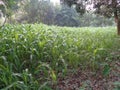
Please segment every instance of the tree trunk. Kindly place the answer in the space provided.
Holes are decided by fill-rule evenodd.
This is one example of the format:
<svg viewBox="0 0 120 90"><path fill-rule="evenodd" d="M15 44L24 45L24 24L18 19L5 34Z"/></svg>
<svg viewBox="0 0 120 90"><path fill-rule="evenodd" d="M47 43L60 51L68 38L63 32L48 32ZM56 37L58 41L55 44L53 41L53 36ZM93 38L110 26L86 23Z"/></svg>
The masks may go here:
<svg viewBox="0 0 120 90"><path fill-rule="evenodd" d="M114 12L114 16L116 24L117 24L117 34L120 35L120 19L118 11L117 6L118 5L117 0L112 0L113 8Z"/></svg>
<svg viewBox="0 0 120 90"><path fill-rule="evenodd" d="M118 19L117 24L117 34L120 35L120 19Z"/></svg>
<svg viewBox="0 0 120 90"><path fill-rule="evenodd" d="M117 34L120 35L120 20L117 16L117 19L115 16L115 21L117 25Z"/></svg>
<svg viewBox="0 0 120 90"><path fill-rule="evenodd" d="M117 25L117 34L120 35L120 18L118 16L117 9L115 9L114 13L115 21Z"/></svg>

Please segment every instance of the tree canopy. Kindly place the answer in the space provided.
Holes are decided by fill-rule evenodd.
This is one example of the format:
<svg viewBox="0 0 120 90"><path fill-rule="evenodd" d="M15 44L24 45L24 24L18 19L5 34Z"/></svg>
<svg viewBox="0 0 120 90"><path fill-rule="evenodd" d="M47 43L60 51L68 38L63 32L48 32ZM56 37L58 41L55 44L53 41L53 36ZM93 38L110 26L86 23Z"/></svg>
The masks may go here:
<svg viewBox="0 0 120 90"><path fill-rule="evenodd" d="M72 7L74 5L76 8L77 12L82 13L80 14L84 14L87 10L88 5L94 6L92 8L92 9L94 12L94 13L102 15L106 17L110 17L114 16L115 20L115 21L117 24L118 33L120 36L120 0L60 0L61 2L61 4L65 4L69 6L70 7Z"/></svg>
<svg viewBox="0 0 120 90"><path fill-rule="evenodd" d="M117 15L120 16L120 0L60 0L61 2L61 4L67 4L70 8L73 4L74 5L76 6L76 10L80 13L86 13L82 11L85 10L83 11L87 11L87 8L85 8L89 5L93 6L92 10L93 8L95 12L95 13L103 15L107 17L110 17L114 14L112 13L116 13L117 11Z"/></svg>
<svg viewBox="0 0 120 90"><path fill-rule="evenodd" d="M18 9L18 2L22 1L24 0L0 0L4 2L8 10L9 9L13 9L11 10Z"/></svg>

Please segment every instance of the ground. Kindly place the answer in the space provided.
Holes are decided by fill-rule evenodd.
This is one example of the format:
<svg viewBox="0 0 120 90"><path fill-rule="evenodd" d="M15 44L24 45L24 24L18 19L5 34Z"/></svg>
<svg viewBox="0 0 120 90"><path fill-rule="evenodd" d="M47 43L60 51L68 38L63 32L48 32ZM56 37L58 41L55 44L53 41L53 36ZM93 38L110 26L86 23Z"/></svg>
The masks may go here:
<svg viewBox="0 0 120 90"><path fill-rule="evenodd" d="M57 90L120 90L120 82L119 84L120 80L120 63L119 61L115 61L117 62L111 64L111 68L113 64L114 66L114 68L112 68L109 74L110 75L105 76L102 74L102 70L99 70L96 72L89 71L89 69L83 71L80 69L79 69L74 73L72 73L74 72L69 70L69 72L64 78L60 77L58 79ZM116 84L117 82L117 86Z"/></svg>

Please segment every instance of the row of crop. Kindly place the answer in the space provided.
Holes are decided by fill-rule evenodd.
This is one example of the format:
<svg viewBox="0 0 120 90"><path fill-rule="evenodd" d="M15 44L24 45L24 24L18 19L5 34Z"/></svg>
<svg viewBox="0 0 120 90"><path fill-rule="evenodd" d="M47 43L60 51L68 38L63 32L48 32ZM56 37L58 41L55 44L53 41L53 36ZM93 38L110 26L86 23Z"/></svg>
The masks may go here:
<svg viewBox="0 0 120 90"><path fill-rule="evenodd" d="M110 54L109 54L112 49L114 49L114 50L119 48L119 40L118 40L116 35L115 34L114 28L89 28L91 29L85 28L72 28L51 26L51 27L43 25L39 25L35 24L37 25L8 25L4 27L0 30L0 88L5 89L9 89L14 90L18 89L23 90L36 90L40 89L45 90L50 90L50 87L47 87L57 82L57 78L59 73L66 74L68 68L71 67L76 68L81 67L83 70L89 67L90 67L91 70L96 70L103 65L104 65L106 58L108 59ZM105 30L107 29L112 29L110 30Z"/></svg>

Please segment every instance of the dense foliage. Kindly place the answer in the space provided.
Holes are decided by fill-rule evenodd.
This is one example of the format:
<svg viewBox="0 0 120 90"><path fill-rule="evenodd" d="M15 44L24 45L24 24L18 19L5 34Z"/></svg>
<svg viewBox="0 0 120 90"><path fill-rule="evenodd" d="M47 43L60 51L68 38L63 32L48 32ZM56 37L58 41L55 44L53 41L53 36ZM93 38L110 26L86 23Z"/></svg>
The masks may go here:
<svg viewBox="0 0 120 90"><path fill-rule="evenodd" d="M5 3L7 10L6 9L6 14L9 18L13 13L15 9L16 11L19 7L18 2L19 4L21 0L0 0L3 1ZM23 1L24 0L22 0L22 1ZM0 9L1 9L1 8L0 7Z"/></svg>
<svg viewBox="0 0 120 90"><path fill-rule="evenodd" d="M64 4L69 5L67 6L72 7L74 4L78 13L79 11L80 14L84 14L86 11L90 11L91 10L97 14L98 14L102 15L106 17L110 17L114 16L115 20L115 21L117 24L117 31L119 36L120 34L120 0L61 0L61 3ZM89 10L87 10L88 5L94 6Z"/></svg>
<svg viewBox="0 0 120 90"><path fill-rule="evenodd" d="M4 2L2 1L0 1L0 27L4 25L6 20L6 6Z"/></svg>
<svg viewBox="0 0 120 90"><path fill-rule="evenodd" d="M24 4L24 9L27 14L26 15L23 19L24 19L29 23L36 23L34 22L40 23L41 22L49 25L55 23L53 22L55 15L54 17L55 13L54 15L55 11L55 8L52 3L51 3L48 1L40 0L42 1L36 0L31 0L29 1L27 3L27 0Z"/></svg>
<svg viewBox="0 0 120 90"><path fill-rule="evenodd" d="M55 21L55 25L62 26L79 26L80 25L79 16L75 9L73 8L71 8L67 6L62 6L61 10L56 14Z"/></svg>
<svg viewBox="0 0 120 90"><path fill-rule="evenodd" d="M95 9L95 13L103 15L107 17L111 17L116 11L116 13L119 17L120 13L120 0L60 0L62 4L66 4L71 7L73 6L71 5L76 5L76 10L81 13L85 13L86 10L87 12L87 8L85 8L89 5L92 5L93 6L92 9Z"/></svg>
<svg viewBox="0 0 120 90"><path fill-rule="evenodd" d="M59 74L61 75L59 76L64 76L70 68L78 68L78 67L84 70L88 68L93 71L97 71L101 67L103 71L103 75L108 75L110 71L110 68L109 63L114 62L114 60L120 60L120 55L116 53L120 50L119 39L116 34L115 29L114 27L98 28L71 28L63 27L65 28L52 26L51 27L44 25L34 24L36 25L8 25L4 27L0 30L0 89L5 90L18 90L16 89L25 90L51 90L51 85L56 85Z"/></svg>
<svg viewBox="0 0 120 90"><path fill-rule="evenodd" d="M7 8L7 12L6 13L8 17L7 18L7 23L42 23L50 25L67 26L99 26L110 26L114 25L113 20L112 18L108 19L94 14L88 13L83 14L85 15L79 15L76 11L74 6L72 7L71 8L65 5L58 6L54 6L49 0L20 0L22 1L18 0L12 1L14 0L12 0L5 1L5 3ZM1 7L0 9L2 9Z"/></svg>
<svg viewBox="0 0 120 90"><path fill-rule="evenodd" d="M102 16L89 13L85 13L82 17L80 14L79 18L80 24L79 22L80 25L78 26L85 27L91 27L89 26L94 27L102 27L111 26L115 26L114 19L112 18L106 18Z"/></svg>

